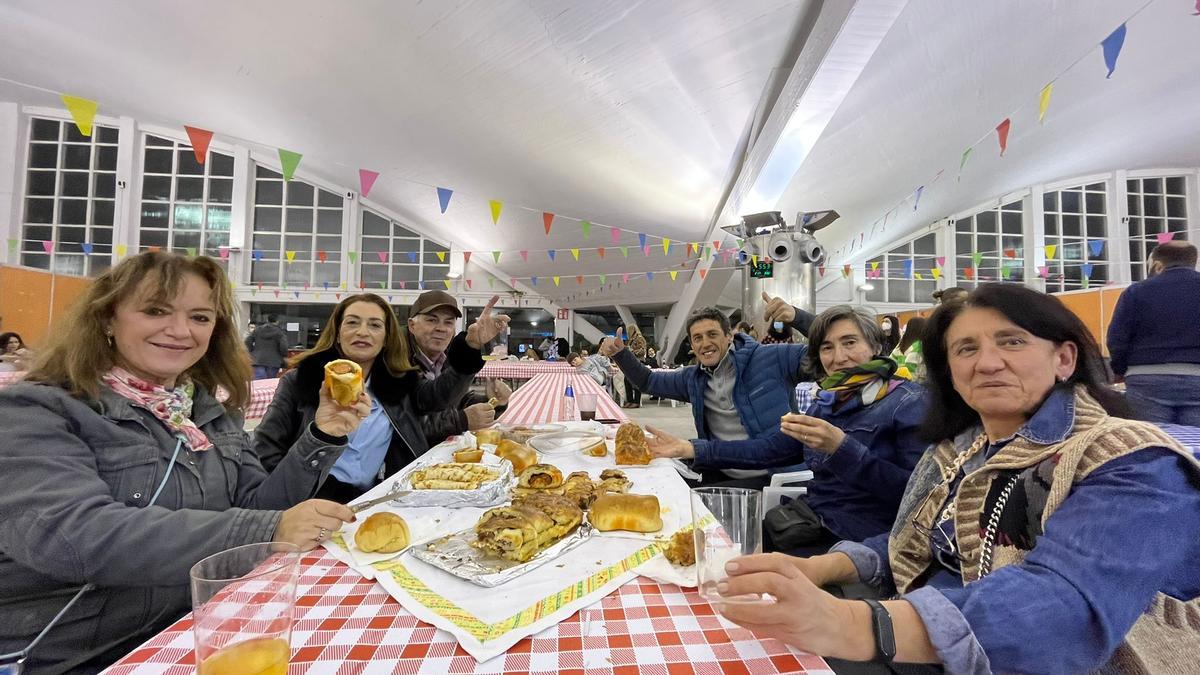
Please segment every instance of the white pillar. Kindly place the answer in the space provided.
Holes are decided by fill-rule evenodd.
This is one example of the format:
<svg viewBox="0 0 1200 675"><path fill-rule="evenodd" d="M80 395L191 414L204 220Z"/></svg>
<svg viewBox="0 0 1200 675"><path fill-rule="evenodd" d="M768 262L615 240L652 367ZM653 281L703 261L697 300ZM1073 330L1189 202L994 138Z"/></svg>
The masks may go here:
<svg viewBox="0 0 1200 675"><path fill-rule="evenodd" d="M18 177L16 168L18 155L25 155L18 152L21 140L19 107L16 103L2 102L0 106L0 238L4 239L0 254L0 260L8 264L18 264L20 254L20 245L11 254L7 243L9 238L21 239L21 196L17 193Z"/></svg>

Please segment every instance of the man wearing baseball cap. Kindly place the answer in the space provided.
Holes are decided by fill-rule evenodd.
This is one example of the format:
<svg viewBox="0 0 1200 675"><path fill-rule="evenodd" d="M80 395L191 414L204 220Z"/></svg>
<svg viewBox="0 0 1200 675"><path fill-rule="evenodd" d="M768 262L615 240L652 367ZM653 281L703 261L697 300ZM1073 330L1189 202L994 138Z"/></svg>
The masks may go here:
<svg viewBox="0 0 1200 675"><path fill-rule="evenodd" d="M456 321L463 316L455 297L442 290L429 290L419 296L410 308L407 330L414 364L420 368L427 379L436 379L446 362L446 350L457 331ZM486 397L469 391L457 406L450 409L428 414L421 418L422 428L431 447L451 436L484 428L494 423L495 410ZM498 407L506 405L512 390L499 381L494 392Z"/></svg>

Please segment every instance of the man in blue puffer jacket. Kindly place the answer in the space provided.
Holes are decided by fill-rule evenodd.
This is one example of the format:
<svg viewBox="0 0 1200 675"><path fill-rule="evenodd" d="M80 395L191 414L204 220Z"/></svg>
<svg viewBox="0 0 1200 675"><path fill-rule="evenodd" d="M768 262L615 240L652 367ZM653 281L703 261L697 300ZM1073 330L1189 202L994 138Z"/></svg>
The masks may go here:
<svg viewBox="0 0 1200 675"><path fill-rule="evenodd" d="M643 365L624 345L620 327L614 339L606 342L601 353L612 359L635 387L650 395L691 403L699 439L692 443L699 445L712 441L731 441L763 438L778 432L780 417L791 411L791 396L807 347L793 344L761 345L745 334L733 334L727 317L716 308L706 307L694 311L687 319L689 341L699 364L667 372L655 372ZM712 471L704 475L704 484L731 478L746 486L759 487L767 483L767 470L724 469L720 472Z"/></svg>

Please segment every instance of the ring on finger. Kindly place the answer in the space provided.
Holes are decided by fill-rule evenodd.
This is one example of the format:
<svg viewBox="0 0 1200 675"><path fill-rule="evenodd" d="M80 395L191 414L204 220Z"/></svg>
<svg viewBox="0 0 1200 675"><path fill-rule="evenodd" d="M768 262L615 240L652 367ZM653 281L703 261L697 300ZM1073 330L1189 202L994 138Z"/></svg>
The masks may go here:
<svg viewBox="0 0 1200 675"><path fill-rule="evenodd" d="M316 538L316 542L321 542L325 540L328 534L327 528L321 527L318 535Z"/></svg>

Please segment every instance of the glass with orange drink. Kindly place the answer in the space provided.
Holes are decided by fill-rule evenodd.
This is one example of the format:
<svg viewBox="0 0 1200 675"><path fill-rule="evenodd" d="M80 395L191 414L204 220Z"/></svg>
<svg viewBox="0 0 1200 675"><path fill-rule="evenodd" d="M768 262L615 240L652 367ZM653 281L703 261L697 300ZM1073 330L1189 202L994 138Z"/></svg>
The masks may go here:
<svg viewBox="0 0 1200 675"><path fill-rule="evenodd" d="M193 627L199 675L287 675L300 553L294 545L275 543L263 543L237 547L205 558L192 567L190 575L193 603Z"/></svg>

